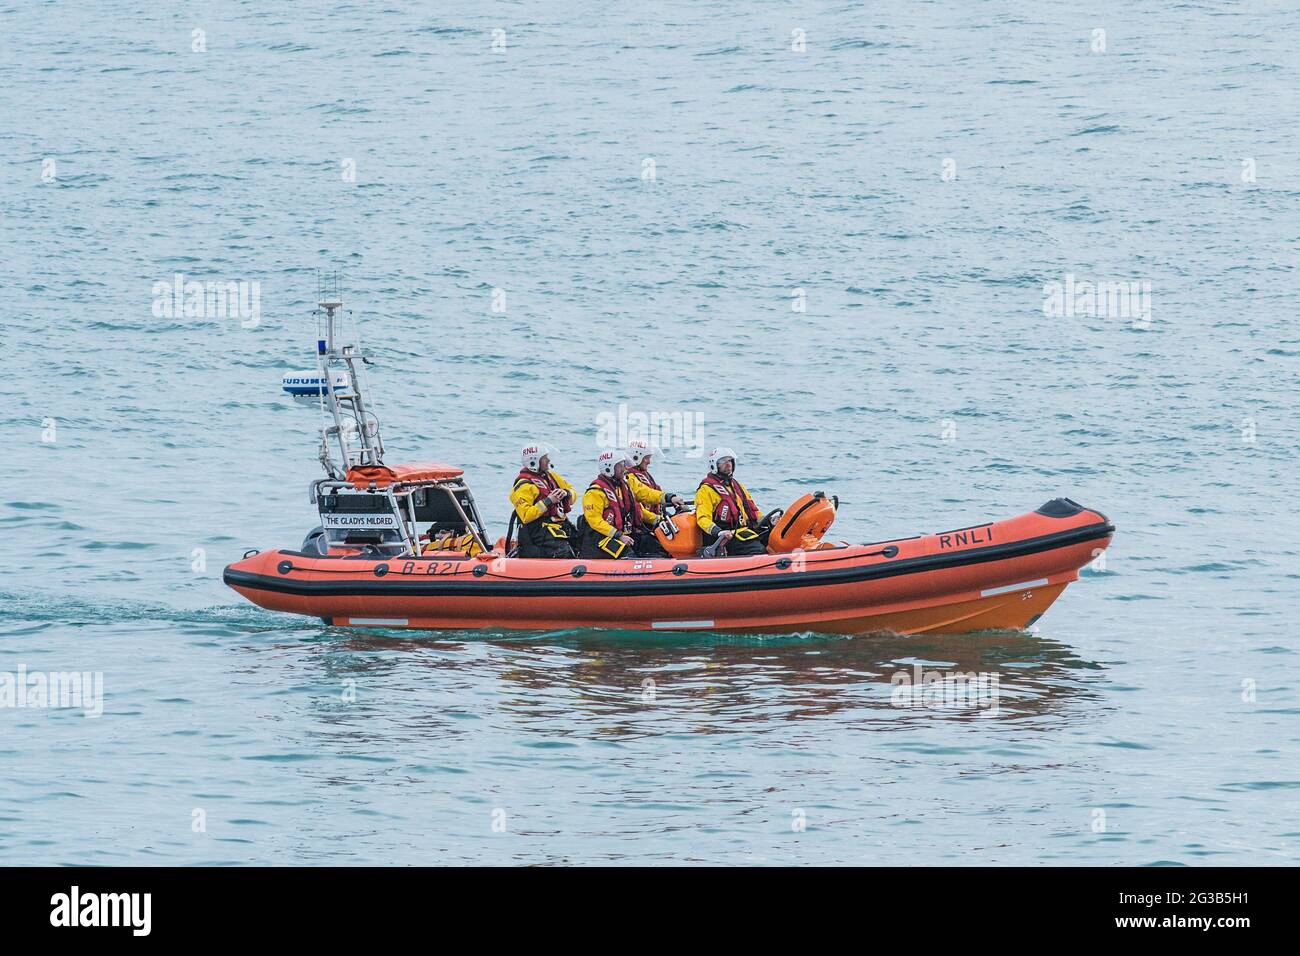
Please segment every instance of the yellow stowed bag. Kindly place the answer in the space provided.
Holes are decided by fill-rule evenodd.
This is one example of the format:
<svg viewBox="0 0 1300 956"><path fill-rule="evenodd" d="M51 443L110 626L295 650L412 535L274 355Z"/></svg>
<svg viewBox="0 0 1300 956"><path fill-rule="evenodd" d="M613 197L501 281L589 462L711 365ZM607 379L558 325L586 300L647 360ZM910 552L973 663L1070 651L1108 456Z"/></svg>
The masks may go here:
<svg viewBox="0 0 1300 956"><path fill-rule="evenodd" d="M439 533L432 538L424 548L422 553L426 553L441 551L463 552L472 557L482 552L483 549L472 534L467 532L459 535L449 531Z"/></svg>

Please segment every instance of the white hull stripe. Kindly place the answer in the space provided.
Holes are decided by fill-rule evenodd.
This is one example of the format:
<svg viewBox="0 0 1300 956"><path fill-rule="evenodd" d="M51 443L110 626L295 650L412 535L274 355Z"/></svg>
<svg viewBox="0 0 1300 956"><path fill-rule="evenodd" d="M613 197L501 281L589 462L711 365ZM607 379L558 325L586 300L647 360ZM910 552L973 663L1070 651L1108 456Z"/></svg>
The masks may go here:
<svg viewBox="0 0 1300 956"><path fill-rule="evenodd" d="M388 619L366 618L354 618L347 619L349 625L366 626L408 626L409 622L408 619Z"/></svg>
<svg viewBox="0 0 1300 956"><path fill-rule="evenodd" d="M692 621L684 620L682 621L655 621L651 623L652 629L677 629L710 628L714 627L714 620L700 620Z"/></svg>
<svg viewBox="0 0 1300 956"><path fill-rule="evenodd" d="M981 597L988 597L997 595L1040 586L1044 586L1049 583L1048 579L1040 579L1032 581L1004 586L983 590L979 593Z"/></svg>

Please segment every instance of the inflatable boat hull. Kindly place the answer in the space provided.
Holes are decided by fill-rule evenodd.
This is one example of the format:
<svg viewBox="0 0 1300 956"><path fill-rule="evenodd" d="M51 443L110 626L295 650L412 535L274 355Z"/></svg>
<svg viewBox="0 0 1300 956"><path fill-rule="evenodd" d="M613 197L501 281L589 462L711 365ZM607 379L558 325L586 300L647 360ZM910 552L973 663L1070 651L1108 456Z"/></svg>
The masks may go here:
<svg viewBox="0 0 1300 956"><path fill-rule="evenodd" d="M471 558L446 555L382 560L281 551L259 553L226 568L225 581L247 599L265 608L319 617L336 626L392 628L525 630L591 627L675 631L864 633L879 630L946 633L1029 627L1109 543L1115 529L1104 515L1058 498L1037 511L1003 521L912 538L789 554L717 559L567 560L501 558L490 553Z"/></svg>

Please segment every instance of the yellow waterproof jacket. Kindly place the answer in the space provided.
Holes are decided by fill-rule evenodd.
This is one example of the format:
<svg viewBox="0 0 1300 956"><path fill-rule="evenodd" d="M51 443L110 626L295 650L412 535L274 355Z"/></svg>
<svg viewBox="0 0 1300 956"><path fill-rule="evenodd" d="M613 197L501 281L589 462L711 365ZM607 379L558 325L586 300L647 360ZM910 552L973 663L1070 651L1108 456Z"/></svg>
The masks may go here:
<svg viewBox="0 0 1300 956"><path fill-rule="evenodd" d="M538 486L530 481L518 480L508 497L521 522L527 524L540 518L547 510L547 504L541 500L543 496ZM577 502L576 493L570 483L552 468L548 474L555 484L567 492L571 506Z"/></svg>
<svg viewBox="0 0 1300 956"><path fill-rule="evenodd" d="M449 530L438 534L424 546L422 553L426 553L442 551L463 552L472 557L482 552L482 548L473 534L468 532L457 535Z"/></svg>
<svg viewBox="0 0 1300 956"><path fill-rule="evenodd" d="M715 535L723 529L716 524L714 516L721 498L716 490L706 483L702 483L697 490L695 496L695 514L697 527L706 534ZM745 486L737 480L733 480L743 497L758 510ZM739 518L741 526L746 526L750 523L742 508Z"/></svg>
<svg viewBox="0 0 1300 956"><path fill-rule="evenodd" d="M604 491L594 486L588 488L583 497L583 513L589 527L603 537L607 537L616 531L604 518L604 513L610 503ZM642 522L650 527L659 521L659 515L650 509L647 505L662 506L666 496L665 492L648 487L629 474L625 479L636 501Z"/></svg>

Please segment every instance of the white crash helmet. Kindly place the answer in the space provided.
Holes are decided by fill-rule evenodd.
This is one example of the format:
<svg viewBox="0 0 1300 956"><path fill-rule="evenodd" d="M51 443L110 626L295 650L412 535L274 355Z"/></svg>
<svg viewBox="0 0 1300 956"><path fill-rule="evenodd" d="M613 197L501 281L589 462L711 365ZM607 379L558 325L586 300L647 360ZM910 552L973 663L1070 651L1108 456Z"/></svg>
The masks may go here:
<svg viewBox="0 0 1300 956"><path fill-rule="evenodd" d="M606 477L615 478L618 464L631 465L631 460L627 453L622 451L608 450L602 452L597 458L600 473Z"/></svg>
<svg viewBox="0 0 1300 956"><path fill-rule="evenodd" d="M521 449L521 463L524 468L530 471L537 472L540 468L540 462L543 457L554 457L555 449L551 446L543 442L532 442Z"/></svg>
<svg viewBox="0 0 1300 956"><path fill-rule="evenodd" d="M730 447L722 446L713 450L708 457L708 469L710 474L717 474L718 465L720 461L729 458L733 459L733 470L736 464L736 453Z"/></svg>
<svg viewBox="0 0 1300 956"><path fill-rule="evenodd" d="M648 457L661 455L661 449L655 444L640 440L632 440L627 447L627 453L632 466L640 466L643 460Z"/></svg>

